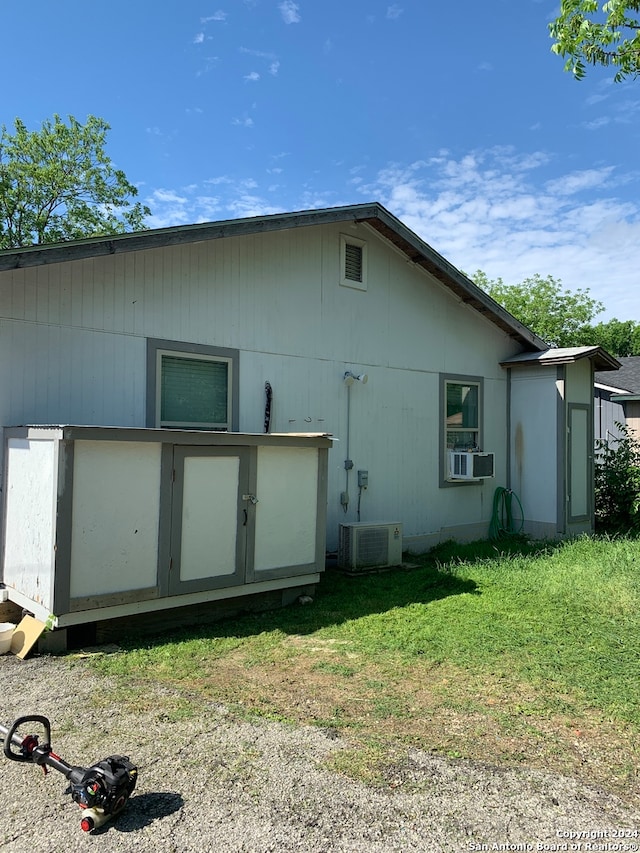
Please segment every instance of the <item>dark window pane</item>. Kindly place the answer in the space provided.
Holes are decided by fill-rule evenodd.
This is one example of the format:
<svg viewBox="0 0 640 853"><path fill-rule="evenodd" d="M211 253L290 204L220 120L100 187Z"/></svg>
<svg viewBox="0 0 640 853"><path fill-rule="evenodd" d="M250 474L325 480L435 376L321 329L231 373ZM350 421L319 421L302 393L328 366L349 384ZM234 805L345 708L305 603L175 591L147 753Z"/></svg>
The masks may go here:
<svg viewBox="0 0 640 853"><path fill-rule="evenodd" d="M226 426L228 422L228 363L221 361L163 355L161 371L161 423L210 425Z"/></svg>
<svg viewBox="0 0 640 853"><path fill-rule="evenodd" d="M478 386L461 384L447 383L446 390L446 404L447 408L446 417L447 426L451 428L470 429L477 429L479 412L478 407Z"/></svg>

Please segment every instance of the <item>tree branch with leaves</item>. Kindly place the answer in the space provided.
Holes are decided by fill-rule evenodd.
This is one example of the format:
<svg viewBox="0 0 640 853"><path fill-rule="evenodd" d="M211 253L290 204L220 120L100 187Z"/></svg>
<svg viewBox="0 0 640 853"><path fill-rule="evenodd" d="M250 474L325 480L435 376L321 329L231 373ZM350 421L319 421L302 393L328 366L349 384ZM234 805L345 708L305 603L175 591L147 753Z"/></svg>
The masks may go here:
<svg viewBox="0 0 640 853"><path fill-rule="evenodd" d="M578 81L586 76L586 65L614 66L616 70L614 81L619 82L628 77L637 77L640 73L640 16L632 13L640 13L640 0L612 0L602 3L597 0L561 0L560 15L549 25L550 35L555 41L551 49L557 54L566 58L565 70L570 71Z"/></svg>
<svg viewBox="0 0 640 853"><path fill-rule="evenodd" d="M531 329L551 346L562 347L581 345L590 332L592 319L604 310L603 304L591 297L588 288L575 291L564 290L560 281L550 276L534 275L517 284L508 285L500 278L491 281L482 271L477 271L472 277L473 281L521 322Z"/></svg>
<svg viewBox="0 0 640 853"><path fill-rule="evenodd" d="M57 114L51 120L44 120L40 131L30 131L19 118L15 119L13 134L3 125L0 130L0 249L4 249L140 230L144 228L145 217L150 215L149 208L133 200L137 194L137 188L128 181L123 171L116 169L105 152L106 136L111 127L102 119L89 115L84 126L71 115L65 123Z"/></svg>
<svg viewBox="0 0 640 853"><path fill-rule="evenodd" d="M473 281L515 317L553 347L600 346L612 355L619 357L640 356L640 323L633 320L620 321L616 318L593 325L594 318L605 310L605 306L591 296L588 288L573 291L563 288L560 280L553 277L536 274L516 284L507 284L500 278L492 280L482 271L478 270L471 277Z"/></svg>

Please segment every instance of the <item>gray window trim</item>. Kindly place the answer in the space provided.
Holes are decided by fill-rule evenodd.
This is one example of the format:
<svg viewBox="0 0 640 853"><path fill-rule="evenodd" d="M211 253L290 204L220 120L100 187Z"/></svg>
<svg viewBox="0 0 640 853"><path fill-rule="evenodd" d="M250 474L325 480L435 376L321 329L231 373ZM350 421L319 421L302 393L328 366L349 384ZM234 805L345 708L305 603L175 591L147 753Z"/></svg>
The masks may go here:
<svg viewBox="0 0 640 853"><path fill-rule="evenodd" d="M231 414L230 431L238 431L239 427L239 351L235 349L161 339L148 338L147 343L146 419L146 426L152 428L158 428L157 417L157 404L158 382L157 367L158 351L167 351L187 357L200 355L230 362L231 366Z"/></svg>
<svg viewBox="0 0 640 853"><path fill-rule="evenodd" d="M439 455L439 486L445 488L452 487L477 486L483 482L479 480L448 480L448 468L446 456L447 451L446 446L446 386L448 382L460 384L475 384L479 386L478 415L478 438L479 446L483 449L484 431L484 377L464 374L454 374L440 373L439 400L439 439L438 443Z"/></svg>

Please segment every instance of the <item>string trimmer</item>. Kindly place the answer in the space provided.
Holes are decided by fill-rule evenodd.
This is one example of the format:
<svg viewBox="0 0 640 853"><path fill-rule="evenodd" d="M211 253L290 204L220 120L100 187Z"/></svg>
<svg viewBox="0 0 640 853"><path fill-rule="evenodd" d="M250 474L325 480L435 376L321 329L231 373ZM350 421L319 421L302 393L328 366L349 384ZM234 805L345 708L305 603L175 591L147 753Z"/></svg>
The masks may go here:
<svg viewBox="0 0 640 853"><path fill-rule="evenodd" d="M4 755L10 760L35 764L42 767L44 774L50 766L62 773L69 782L67 792L83 811L81 827L85 832L97 828L122 811L135 787L137 779L137 769L129 760L128 756L113 755L87 768L71 765L54 753L51 747L51 727L48 719L40 715L18 717L8 729L0 724L0 736L3 740ZM32 723L38 724L43 730L42 742L37 734L19 735L18 729Z"/></svg>

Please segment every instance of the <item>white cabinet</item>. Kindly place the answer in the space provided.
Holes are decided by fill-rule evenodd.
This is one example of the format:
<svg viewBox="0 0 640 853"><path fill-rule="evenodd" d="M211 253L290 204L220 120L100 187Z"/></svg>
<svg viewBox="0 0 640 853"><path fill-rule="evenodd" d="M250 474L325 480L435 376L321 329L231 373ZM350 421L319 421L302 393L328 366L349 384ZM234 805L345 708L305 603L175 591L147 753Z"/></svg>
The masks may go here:
<svg viewBox="0 0 640 853"><path fill-rule="evenodd" d="M6 453L4 501L5 542L2 580L10 599L45 621L53 613L59 627L264 591L314 584L325 565L327 455L331 442L327 436L311 434L257 435L187 431L68 426L5 429Z"/></svg>

